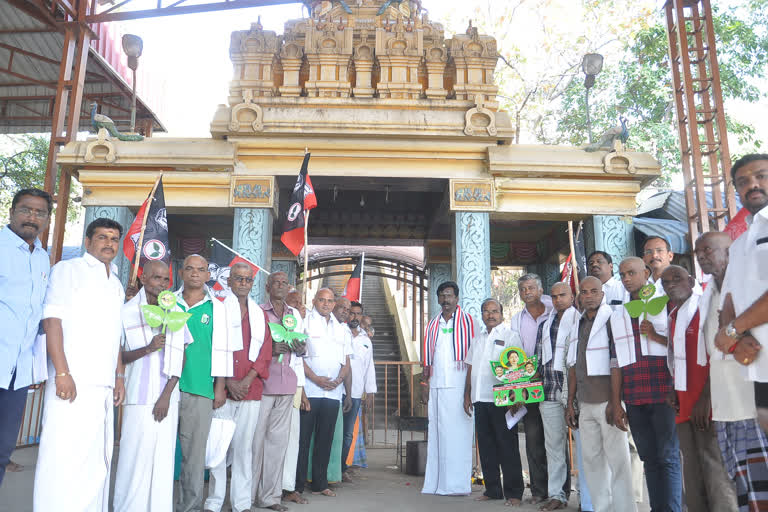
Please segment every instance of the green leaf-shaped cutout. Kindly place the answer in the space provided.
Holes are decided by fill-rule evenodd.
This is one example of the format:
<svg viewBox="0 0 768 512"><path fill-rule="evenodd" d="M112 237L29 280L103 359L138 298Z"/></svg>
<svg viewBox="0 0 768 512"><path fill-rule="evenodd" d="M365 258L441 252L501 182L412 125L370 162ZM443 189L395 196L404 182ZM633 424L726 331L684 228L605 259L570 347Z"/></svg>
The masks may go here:
<svg viewBox="0 0 768 512"><path fill-rule="evenodd" d="M645 303L640 300L634 300L624 304L624 306L628 312L629 316L633 318L637 318L641 316L645 311Z"/></svg>
<svg viewBox="0 0 768 512"><path fill-rule="evenodd" d="M174 332L178 331L185 325L187 321L191 316L191 314L179 311L168 312L167 324L167 328Z"/></svg>
<svg viewBox="0 0 768 512"><path fill-rule="evenodd" d="M287 340L288 333L285 328L281 325L273 322L269 322L268 324L270 328L271 334L273 341L278 342L283 342Z"/></svg>
<svg viewBox="0 0 768 512"><path fill-rule="evenodd" d="M143 305L141 307L144 317L146 321L150 326L154 328L159 327L163 322L164 315L164 311L158 306L154 305Z"/></svg>
<svg viewBox="0 0 768 512"><path fill-rule="evenodd" d="M309 337L308 336L307 334L301 333L292 332L291 334L293 340L301 342L305 340Z"/></svg>
<svg viewBox="0 0 768 512"><path fill-rule="evenodd" d="M645 308L647 313L651 315L657 315L662 312L664 308L669 300L669 297L665 295L656 297L648 301Z"/></svg>

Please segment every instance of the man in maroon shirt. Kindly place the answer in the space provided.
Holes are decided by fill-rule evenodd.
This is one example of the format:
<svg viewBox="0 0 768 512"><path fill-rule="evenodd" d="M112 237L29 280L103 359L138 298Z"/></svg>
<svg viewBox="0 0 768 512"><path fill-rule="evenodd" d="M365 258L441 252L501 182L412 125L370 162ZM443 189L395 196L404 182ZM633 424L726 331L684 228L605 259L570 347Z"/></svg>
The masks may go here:
<svg viewBox="0 0 768 512"><path fill-rule="evenodd" d="M234 418L236 426L230 447L232 451L232 475L230 487L230 499L233 512L242 512L251 510L254 466L254 433L257 424L265 380L269 377L269 368L272 352L272 340L264 312L249 296L254 282L252 268L243 262L232 266L228 282L232 294L227 296L224 302L230 313L230 318L239 312L241 320L242 349L233 353L233 376L226 381L227 401L217 414ZM226 487L226 460L210 470L209 494L204 506L206 511L219 512L224 502Z"/></svg>
<svg viewBox="0 0 768 512"><path fill-rule="evenodd" d="M700 294L694 294L695 281L684 267L672 265L664 270L661 276L661 283L670 300L670 305L673 309L669 315L669 352L672 357L668 358L674 376L675 390L669 394L669 403L677 410L676 425L682 458L685 499L688 510L705 512L735 511L737 507L735 490L723 464L716 433L711 420L710 380L709 363L705 353L698 357L701 332L699 305Z"/></svg>
<svg viewBox="0 0 768 512"><path fill-rule="evenodd" d="M295 343L291 346L284 342L273 342L272 355L269 370L269 376L264 383L264 391L254 441L254 480L256 484L255 503L258 507L281 511L288 509L281 504L283 485L283 470L288 444L295 395L297 390L297 384L303 384L303 361L301 357L306 350L306 343ZM270 323L282 324L285 317L292 315L296 321L295 331L303 331L301 314L285 303L285 298L291 288L287 275L283 272L274 272L268 278L266 284L267 302L260 305Z"/></svg>

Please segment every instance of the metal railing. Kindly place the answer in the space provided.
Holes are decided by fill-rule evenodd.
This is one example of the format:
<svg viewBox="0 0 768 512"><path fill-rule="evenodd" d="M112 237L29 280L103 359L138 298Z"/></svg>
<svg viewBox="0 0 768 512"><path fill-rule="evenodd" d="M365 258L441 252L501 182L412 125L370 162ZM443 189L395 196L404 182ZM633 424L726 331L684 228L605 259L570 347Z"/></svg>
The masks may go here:
<svg viewBox="0 0 768 512"><path fill-rule="evenodd" d="M44 398L45 383L33 386L29 388L23 416L16 444L16 448L20 448L39 444L41 423Z"/></svg>
<svg viewBox="0 0 768 512"><path fill-rule="evenodd" d="M415 388L415 375L419 375L415 371L419 366L420 362L398 361L373 361L378 376L383 373L384 379L384 384L375 395L373 407L366 410L363 416L363 427L366 434L366 445L373 447L394 447L394 441L390 439L390 429L394 434L397 427L390 427L390 420L403 416L404 406L408 406L409 416L426 416L426 407L422 404ZM394 380L396 384L396 396L390 396L389 389L390 380ZM383 404L383 423L380 414L377 420L376 407ZM407 384L407 398L403 397L403 378Z"/></svg>

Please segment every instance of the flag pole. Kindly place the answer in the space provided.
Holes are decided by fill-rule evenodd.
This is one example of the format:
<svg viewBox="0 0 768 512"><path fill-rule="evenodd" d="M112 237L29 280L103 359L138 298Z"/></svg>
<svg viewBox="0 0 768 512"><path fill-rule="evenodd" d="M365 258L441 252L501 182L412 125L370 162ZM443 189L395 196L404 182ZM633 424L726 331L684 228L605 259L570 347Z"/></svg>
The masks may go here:
<svg viewBox="0 0 768 512"><path fill-rule="evenodd" d="M304 284L303 282L304 303L306 307L308 296L308 289L307 285L308 271L308 223L310 212L310 210L305 210L304 234L304 269L303 276Z"/></svg>
<svg viewBox="0 0 768 512"><path fill-rule="evenodd" d="M143 249L143 242L147 219L149 215L156 190L162 177L162 172L155 182L147 201L147 206L142 223L137 247L134 256L134 263L131 276L129 280L129 284L132 288L136 286L137 275Z"/></svg>
<svg viewBox="0 0 768 512"><path fill-rule="evenodd" d="M361 259L361 267L360 286L360 290L358 300L358 302L362 303L363 284L364 270L364 264L365 254L366 253L362 252Z"/></svg>
<svg viewBox="0 0 768 512"><path fill-rule="evenodd" d="M211 240L217 243L234 254L247 262L252 265L256 267L261 271L267 274L267 275L271 275L271 273L267 271L263 268L250 260L241 254L217 239L212 236Z"/></svg>
<svg viewBox="0 0 768 512"><path fill-rule="evenodd" d="M576 293L579 293L579 286L578 265L576 261L575 249L573 231L573 222L569 220L568 223L568 229L569 241L571 257L571 272L574 278Z"/></svg>

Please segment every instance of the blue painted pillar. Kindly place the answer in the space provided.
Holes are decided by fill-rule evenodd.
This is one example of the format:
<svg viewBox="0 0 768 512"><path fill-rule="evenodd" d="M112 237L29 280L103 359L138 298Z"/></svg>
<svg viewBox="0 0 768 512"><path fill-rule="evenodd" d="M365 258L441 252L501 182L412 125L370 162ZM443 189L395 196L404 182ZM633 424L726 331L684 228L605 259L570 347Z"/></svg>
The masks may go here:
<svg viewBox="0 0 768 512"><path fill-rule="evenodd" d="M273 260L272 265L270 271L274 273L275 272L284 272L287 276L289 282L293 287L297 286L296 280L296 276L297 262L289 260Z"/></svg>
<svg viewBox="0 0 768 512"><path fill-rule="evenodd" d="M491 296L490 245L489 212L455 212L455 228L453 244L454 256L454 270L457 283L460 289L460 306L474 317L477 322L481 322L481 304L483 300Z"/></svg>
<svg viewBox="0 0 768 512"><path fill-rule="evenodd" d="M614 265L614 274L618 273L618 267L620 262L626 257L636 255L633 232L632 221L631 217L609 216L593 216L592 221L593 225L594 249L604 251L611 255Z"/></svg>
<svg viewBox="0 0 768 512"><path fill-rule="evenodd" d="M437 297L437 289L440 284L444 282L452 279L452 269L450 264L432 263L427 266L429 290L428 295L428 314L430 320L439 314L441 310Z"/></svg>
<svg viewBox="0 0 768 512"><path fill-rule="evenodd" d="M242 254L246 258L267 270L271 269L273 215L271 209L263 208L234 208L233 245L234 250ZM251 296L257 303L262 303L265 296L266 273L258 272L252 289Z"/></svg>
<svg viewBox="0 0 768 512"><path fill-rule="evenodd" d="M108 218L117 221L123 228L123 238L121 241L119 253L113 261L118 266L118 274L123 285L126 286L130 274L131 264L124 255L122 249L123 239L135 216L128 207L90 206L85 207L83 239L81 247L81 254L85 254L85 231L90 223L98 218Z"/></svg>
<svg viewBox="0 0 768 512"><path fill-rule="evenodd" d="M561 276L559 265L554 263L541 263L537 264L526 266L526 272L536 274L542 279L542 286L545 294L549 295L552 285L559 281Z"/></svg>

